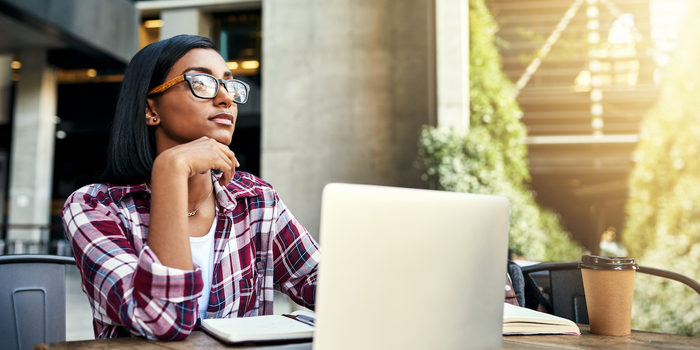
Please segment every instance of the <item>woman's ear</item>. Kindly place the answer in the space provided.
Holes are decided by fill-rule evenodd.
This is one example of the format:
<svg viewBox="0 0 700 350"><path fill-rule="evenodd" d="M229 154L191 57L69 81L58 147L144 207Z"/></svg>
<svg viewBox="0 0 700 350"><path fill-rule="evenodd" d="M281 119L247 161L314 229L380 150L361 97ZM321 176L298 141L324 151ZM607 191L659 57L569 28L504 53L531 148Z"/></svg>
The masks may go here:
<svg viewBox="0 0 700 350"><path fill-rule="evenodd" d="M145 114L146 120L146 124L150 126L155 126L159 124L160 124L160 120L156 107L156 101L150 98L147 98L147 101Z"/></svg>

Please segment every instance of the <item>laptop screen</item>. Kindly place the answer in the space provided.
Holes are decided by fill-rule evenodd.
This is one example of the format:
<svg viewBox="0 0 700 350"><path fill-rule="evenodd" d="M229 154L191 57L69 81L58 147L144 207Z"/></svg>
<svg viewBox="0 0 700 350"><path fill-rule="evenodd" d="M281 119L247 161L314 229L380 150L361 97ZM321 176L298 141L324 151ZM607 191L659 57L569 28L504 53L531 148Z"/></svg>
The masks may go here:
<svg viewBox="0 0 700 350"><path fill-rule="evenodd" d="M503 283L506 272L509 220L509 203L506 197L366 185L330 184L323 191L320 240L323 256L319 269L316 311L316 329L313 349L395 348L400 349L463 348L499 348L501 343L504 290Z"/></svg>

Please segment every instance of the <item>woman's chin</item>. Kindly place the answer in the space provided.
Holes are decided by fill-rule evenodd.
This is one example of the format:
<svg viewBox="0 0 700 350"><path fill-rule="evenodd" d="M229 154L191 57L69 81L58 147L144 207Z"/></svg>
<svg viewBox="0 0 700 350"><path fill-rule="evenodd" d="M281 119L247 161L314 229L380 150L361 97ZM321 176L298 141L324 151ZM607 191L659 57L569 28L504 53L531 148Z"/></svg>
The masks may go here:
<svg viewBox="0 0 700 350"><path fill-rule="evenodd" d="M233 131L225 133L219 132L215 133L211 136L208 137L215 139L218 142L225 145L230 145L232 141Z"/></svg>

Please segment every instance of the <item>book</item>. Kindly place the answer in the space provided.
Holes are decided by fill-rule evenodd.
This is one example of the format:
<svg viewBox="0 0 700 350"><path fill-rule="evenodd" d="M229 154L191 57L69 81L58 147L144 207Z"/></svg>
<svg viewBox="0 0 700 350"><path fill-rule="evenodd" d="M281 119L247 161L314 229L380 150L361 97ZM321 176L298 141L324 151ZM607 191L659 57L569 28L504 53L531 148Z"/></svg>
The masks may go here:
<svg viewBox="0 0 700 350"><path fill-rule="evenodd" d="M580 328L573 322L564 318L526 308L504 303L503 328L503 335L524 335L561 334L580 335Z"/></svg>
<svg viewBox="0 0 700 350"><path fill-rule="evenodd" d="M298 310L290 314L280 315L269 315L252 317L234 318L206 319L201 321L201 327L206 332L225 343L233 344L254 342L255 343L277 341L287 341L308 340L312 339L315 327L313 326L315 314L311 311L303 310Z"/></svg>

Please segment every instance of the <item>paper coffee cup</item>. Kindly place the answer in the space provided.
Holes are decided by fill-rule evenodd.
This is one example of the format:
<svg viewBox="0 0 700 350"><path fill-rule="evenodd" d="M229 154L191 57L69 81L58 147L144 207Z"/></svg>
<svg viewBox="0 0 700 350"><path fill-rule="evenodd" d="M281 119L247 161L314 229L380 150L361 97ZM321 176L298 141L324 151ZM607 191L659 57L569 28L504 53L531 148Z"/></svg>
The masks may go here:
<svg viewBox="0 0 700 350"><path fill-rule="evenodd" d="M579 264L582 275L591 333L603 335L621 336L630 334L630 330L635 273L638 266L633 258L615 257L604 257L584 255Z"/></svg>

